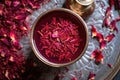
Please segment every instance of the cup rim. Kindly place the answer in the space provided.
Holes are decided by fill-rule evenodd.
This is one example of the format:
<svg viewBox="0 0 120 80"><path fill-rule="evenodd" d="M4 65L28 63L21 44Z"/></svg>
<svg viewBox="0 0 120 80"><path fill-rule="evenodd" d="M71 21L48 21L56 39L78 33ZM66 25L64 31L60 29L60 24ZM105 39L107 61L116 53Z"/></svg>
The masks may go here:
<svg viewBox="0 0 120 80"><path fill-rule="evenodd" d="M44 12L38 16L38 17L33 24L30 32L30 44L33 51L37 58L44 63L50 66L55 67L63 67L71 64L76 62L77 61L82 57L86 50L88 45L89 39L87 25L85 22L79 15L72 11L68 9L62 8L54 8L56 9L52 9ZM80 55L76 58L73 60L66 63L56 63L49 61L44 57L43 58L42 53L41 55L35 44L35 42L33 38L34 30L36 25L40 18L48 13L52 12L53 11L58 11L58 10L67 12L68 13L69 13L78 18L83 25L86 33L86 39L85 46L82 51Z"/></svg>
<svg viewBox="0 0 120 80"><path fill-rule="evenodd" d="M87 3L83 3L78 0L76 0L77 3L84 6L87 6L93 3L94 1L95 0L91 0L91 1Z"/></svg>

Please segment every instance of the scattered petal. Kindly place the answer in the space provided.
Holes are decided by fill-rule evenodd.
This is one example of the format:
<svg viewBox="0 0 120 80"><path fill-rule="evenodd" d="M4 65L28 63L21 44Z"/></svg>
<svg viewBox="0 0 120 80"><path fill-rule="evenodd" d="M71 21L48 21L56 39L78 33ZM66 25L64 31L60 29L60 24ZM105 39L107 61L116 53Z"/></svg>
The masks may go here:
<svg viewBox="0 0 120 80"><path fill-rule="evenodd" d="M110 7L114 6L115 0L109 0L109 5Z"/></svg>
<svg viewBox="0 0 120 80"><path fill-rule="evenodd" d="M109 17L110 15L111 17L111 7L107 7L105 14L105 16Z"/></svg>
<svg viewBox="0 0 120 80"><path fill-rule="evenodd" d="M93 51L91 55L91 59L95 59L95 63L97 64L102 63L104 63L103 59L104 61L104 58L101 51L97 49Z"/></svg>
<svg viewBox="0 0 120 80"><path fill-rule="evenodd" d="M107 65L109 68L113 68L113 65L111 64L107 64Z"/></svg>
<svg viewBox="0 0 120 80"><path fill-rule="evenodd" d="M90 73L88 77L88 80L95 80L95 77L97 75L91 72Z"/></svg>
<svg viewBox="0 0 120 80"><path fill-rule="evenodd" d="M96 53L99 51L97 49L93 51L90 57L90 59L94 59L96 57Z"/></svg>
<svg viewBox="0 0 120 80"><path fill-rule="evenodd" d="M100 41L100 49L101 51L105 49L103 48L105 48L107 44L105 40L104 39L101 43Z"/></svg>
<svg viewBox="0 0 120 80"><path fill-rule="evenodd" d="M97 33L97 36L96 36L99 42L101 43L104 39L104 38L103 34L99 33Z"/></svg>
<svg viewBox="0 0 120 80"><path fill-rule="evenodd" d="M70 80L79 80L75 77L74 77Z"/></svg>
<svg viewBox="0 0 120 80"><path fill-rule="evenodd" d="M118 29L116 25L116 20L112 20L110 24L110 30L113 32L114 31L118 32Z"/></svg>
<svg viewBox="0 0 120 80"><path fill-rule="evenodd" d="M105 17L105 19L103 21L102 27L109 27L110 23L110 17Z"/></svg>
<svg viewBox="0 0 120 80"><path fill-rule="evenodd" d="M104 39L108 42L111 42L115 36L114 34L110 34Z"/></svg>
<svg viewBox="0 0 120 80"><path fill-rule="evenodd" d="M97 32L96 28L92 25L91 24L92 29L91 27L92 37L93 38L97 36Z"/></svg>

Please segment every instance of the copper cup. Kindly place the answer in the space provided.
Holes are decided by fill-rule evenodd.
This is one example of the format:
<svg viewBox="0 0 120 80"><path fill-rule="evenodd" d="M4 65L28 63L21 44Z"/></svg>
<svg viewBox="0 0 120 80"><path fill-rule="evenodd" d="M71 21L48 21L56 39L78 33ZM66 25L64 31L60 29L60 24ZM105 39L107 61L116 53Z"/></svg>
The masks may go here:
<svg viewBox="0 0 120 80"><path fill-rule="evenodd" d="M49 10L43 13L39 16L38 17L34 23L31 30L30 38L31 46L33 50L35 55L36 55L39 60L48 65L54 67L61 67L69 65L75 62L80 59L86 50L86 47L87 49L89 39L87 38L89 38L88 35L88 31L87 26L85 22L79 15L68 9L61 8L57 8L55 9ZM73 57L74 57L74 59L70 61L62 63L60 61L60 63L57 61L58 62L54 61L55 62L51 61L51 59L47 57L46 57L42 51L40 50L39 43L39 35L37 34L37 30L40 29L42 29L43 26L40 25L46 24L45 23L50 21L52 17L62 17L64 19L70 20L72 22L77 25L79 25L79 28L78 29L80 33L80 36L83 41L79 47L78 51L76 53Z"/></svg>
<svg viewBox="0 0 120 80"><path fill-rule="evenodd" d="M95 8L94 0L66 0L65 5L64 3L64 7L69 9L73 11L78 14L84 19L88 18L93 12Z"/></svg>

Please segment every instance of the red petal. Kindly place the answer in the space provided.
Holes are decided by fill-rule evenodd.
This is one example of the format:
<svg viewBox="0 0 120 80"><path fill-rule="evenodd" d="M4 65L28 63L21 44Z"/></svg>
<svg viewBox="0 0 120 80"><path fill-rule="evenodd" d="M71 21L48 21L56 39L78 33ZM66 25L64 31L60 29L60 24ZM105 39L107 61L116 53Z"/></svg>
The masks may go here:
<svg viewBox="0 0 120 80"><path fill-rule="evenodd" d="M109 24L110 20L110 17L105 17L105 19L103 21L102 27L109 27L110 23Z"/></svg>
<svg viewBox="0 0 120 80"><path fill-rule="evenodd" d="M13 6L16 7L19 5L20 5L20 1L13 1Z"/></svg>
<svg viewBox="0 0 120 80"><path fill-rule="evenodd" d="M21 20L26 18L26 14L20 14L14 17L16 18L14 19Z"/></svg>
<svg viewBox="0 0 120 80"><path fill-rule="evenodd" d="M101 51L105 48L107 44L105 40L104 39L101 43L100 41L100 49Z"/></svg>
<svg viewBox="0 0 120 80"><path fill-rule="evenodd" d="M5 4L8 6L12 6L11 5L12 2L9 0L5 0Z"/></svg>
<svg viewBox="0 0 120 80"><path fill-rule="evenodd" d="M75 77L74 77L70 80L79 80Z"/></svg>
<svg viewBox="0 0 120 80"><path fill-rule="evenodd" d="M91 55L91 59L95 59L95 63L103 63L103 56L101 51L97 49L93 51Z"/></svg>
<svg viewBox="0 0 120 80"><path fill-rule="evenodd" d="M16 37L15 32L14 34L11 30L10 35L10 37L11 41L16 42Z"/></svg>
<svg viewBox="0 0 120 80"><path fill-rule="evenodd" d="M41 36L42 36L44 35L40 32L42 31L37 31L37 33Z"/></svg>
<svg viewBox="0 0 120 80"><path fill-rule="evenodd" d="M96 37L97 36L97 32L96 28L92 25L91 24L92 29L91 27L92 35L92 37Z"/></svg>
<svg viewBox="0 0 120 80"><path fill-rule="evenodd" d="M36 3L29 0L27 0L28 4L34 9L38 9L40 6L36 1Z"/></svg>
<svg viewBox="0 0 120 80"><path fill-rule="evenodd" d="M103 64L104 63L103 59L104 61L104 58L101 51L100 51L98 52L97 53L95 59L95 63L102 63Z"/></svg>
<svg viewBox="0 0 120 80"><path fill-rule="evenodd" d="M114 0L109 0L109 4L111 8L114 4Z"/></svg>
<svg viewBox="0 0 120 80"><path fill-rule="evenodd" d="M115 36L114 34L110 34L104 39L108 42L112 41Z"/></svg>
<svg viewBox="0 0 120 80"><path fill-rule="evenodd" d="M10 47L10 42L5 38L1 38L0 41L3 41L1 42L8 46Z"/></svg>
<svg viewBox="0 0 120 80"><path fill-rule="evenodd" d="M90 73L88 77L88 80L95 80L95 77L97 75L91 72Z"/></svg>
<svg viewBox="0 0 120 80"><path fill-rule="evenodd" d="M107 7L105 14L106 17L111 16L111 7Z"/></svg>
<svg viewBox="0 0 120 80"><path fill-rule="evenodd" d="M4 14L3 13L4 4L3 6L3 4L0 4L0 15Z"/></svg>
<svg viewBox="0 0 120 80"><path fill-rule="evenodd" d="M93 51L90 57L90 59L94 59L96 56L97 51L98 53L98 49L97 49Z"/></svg>
<svg viewBox="0 0 120 80"><path fill-rule="evenodd" d="M116 25L116 20L112 20L110 24L110 27L111 31L117 31L118 33L118 29Z"/></svg>
<svg viewBox="0 0 120 80"><path fill-rule="evenodd" d="M111 64L107 64L107 65L109 68L113 68L113 65Z"/></svg>
<svg viewBox="0 0 120 80"><path fill-rule="evenodd" d="M52 35L53 38L57 38L58 36L58 31L54 31Z"/></svg>
<svg viewBox="0 0 120 80"><path fill-rule="evenodd" d="M103 35L101 33L97 33L97 36L95 37L97 37L99 42L102 42L104 39Z"/></svg>

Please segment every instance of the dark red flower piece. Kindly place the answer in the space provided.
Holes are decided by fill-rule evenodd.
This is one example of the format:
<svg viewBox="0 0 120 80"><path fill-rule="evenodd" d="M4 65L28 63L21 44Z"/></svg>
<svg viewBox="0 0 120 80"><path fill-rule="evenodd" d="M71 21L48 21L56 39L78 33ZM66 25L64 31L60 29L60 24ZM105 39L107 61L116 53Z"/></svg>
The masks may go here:
<svg viewBox="0 0 120 80"><path fill-rule="evenodd" d="M10 45L10 40L9 42L7 38L1 38L0 40L2 43L8 47L10 47L11 43Z"/></svg>
<svg viewBox="0 0 120 80"><path fill-rule="evenodd" d="M108 34L110 35L106 36L105 40L108 42L111 42L115 36L114 34Z"/></svg>
<svg viewBox="0 0 120 80"><path fill-rule="evenodd" d="M104 56L103 56L101 51L97 49L93 51L91 55L90 59L95 59L95 63L97 64L102 63L104 63Z"/></svg>
<svg viewBox="0 0 120 80"><path fill-rule="evenodd" d="M10 7L12 3L12 1L10 0L5 0L6 7L7 6L9 6Z"/></svg>
<svg viewBox="0 0 120 80"><path fill-rule="evenodd" d="M95 78L96 74L95 74L91 72L90 71L88 78L88 80L95 80Z"/></svg>
<svg viewBox="0 0 120 80"><path fill-rule="evenodd" d="M113 68L113 65L111 64L107 64L107 65L109 68Z"/></svg>
<svg viewBox="0 0 120 80"><path fill-rule="evenodd" d="M71 80L78 80L76 77L72 77Z"/></svg>
<svg viewBox="0 0 120 80"><path fill-rule="evenodd" d="M97 36L97 31L95 27L93 26L95 25L91 25L92 29L91 27L92 35L93 38Z"/></svg>
<svg viewBox="0 0 120 80"><path fill-rule="evenodd" d="M110 24L110 29L111 31L115 31L118 32L118 29L116 25L116 20L112 20Z"/></svg>
<svg viewBox="0 0 120 80"><path fill-rule="evenodd" d="M107 43L104 39L101 43L100 41L100 49L101 51L104 50L105 46L106 48Z"/></svg>
<svg viewBox="0 0 120 80"><path fill-rule="evenodd" d="M109 5L110 7L114 6L115 0L107 0L109 1Z"/></svg>
<svg viewBox="0 0 120 80"><path fill-rule="evenodd" d="M107 17L111 16L111 7L107 7L105 14L105 17Z"/></svg>
<svg viewBox="0 0 120 80"><path fill-rule="evenodd" d="M27 0L28 4L34 9L38 9L40 6L38 2L30 1L32 0Z"/></svg>
<svg viewBox="0 0 120 80"><path fill-rule="evenodd" d="M94 59L96 56L96 52L97 54L98 50L94 50L91 55L90 58L90 59Z"/></svg>
<svg viewBox="0 0 120 80"><path fill-rule="evenodd" d="M10 38L13 43L17 42L15 33L12 31L10 33Z"/></svg>
<svg viewBox="0 0 120 80"><path fill-rule="evenodd" d="M119 0L115 0L114 4L115 8L115 10L120 10L120 1Z"/></svg>
<svg viewBox="0 0 120 80"><path fill-rule="evenodd" d="M102 27L109 27L110 23L110 17L108 16L109 17L105 17L105 19L103 21Z"/></svg>
<svg viewBox="0 0 120 80"><path fill-rule="evenodd" d="M99 33L97 33L97 36L96 36L99 42L101 43L104 39L104 38L103 34Z"/></svg>
<svg viewBox="0 0 120 80"><path fill-rule="evenodd" d="M13 1L13 6L16 7L20 5L20 1Z"/></svg>
<svg viewBox="0 0 120 80"><path fill-rule="evenodd" d="M18 20L22 20L26 18L26 14L22 13L24 14L19 14L15 16L15 19Z"/></svg>
<svg viewBox="0 0 120 80"><path fill-rule="evenodd" d="M0 4L0 15L4 14L3 13L4 5L2 4Z"/></svg>

